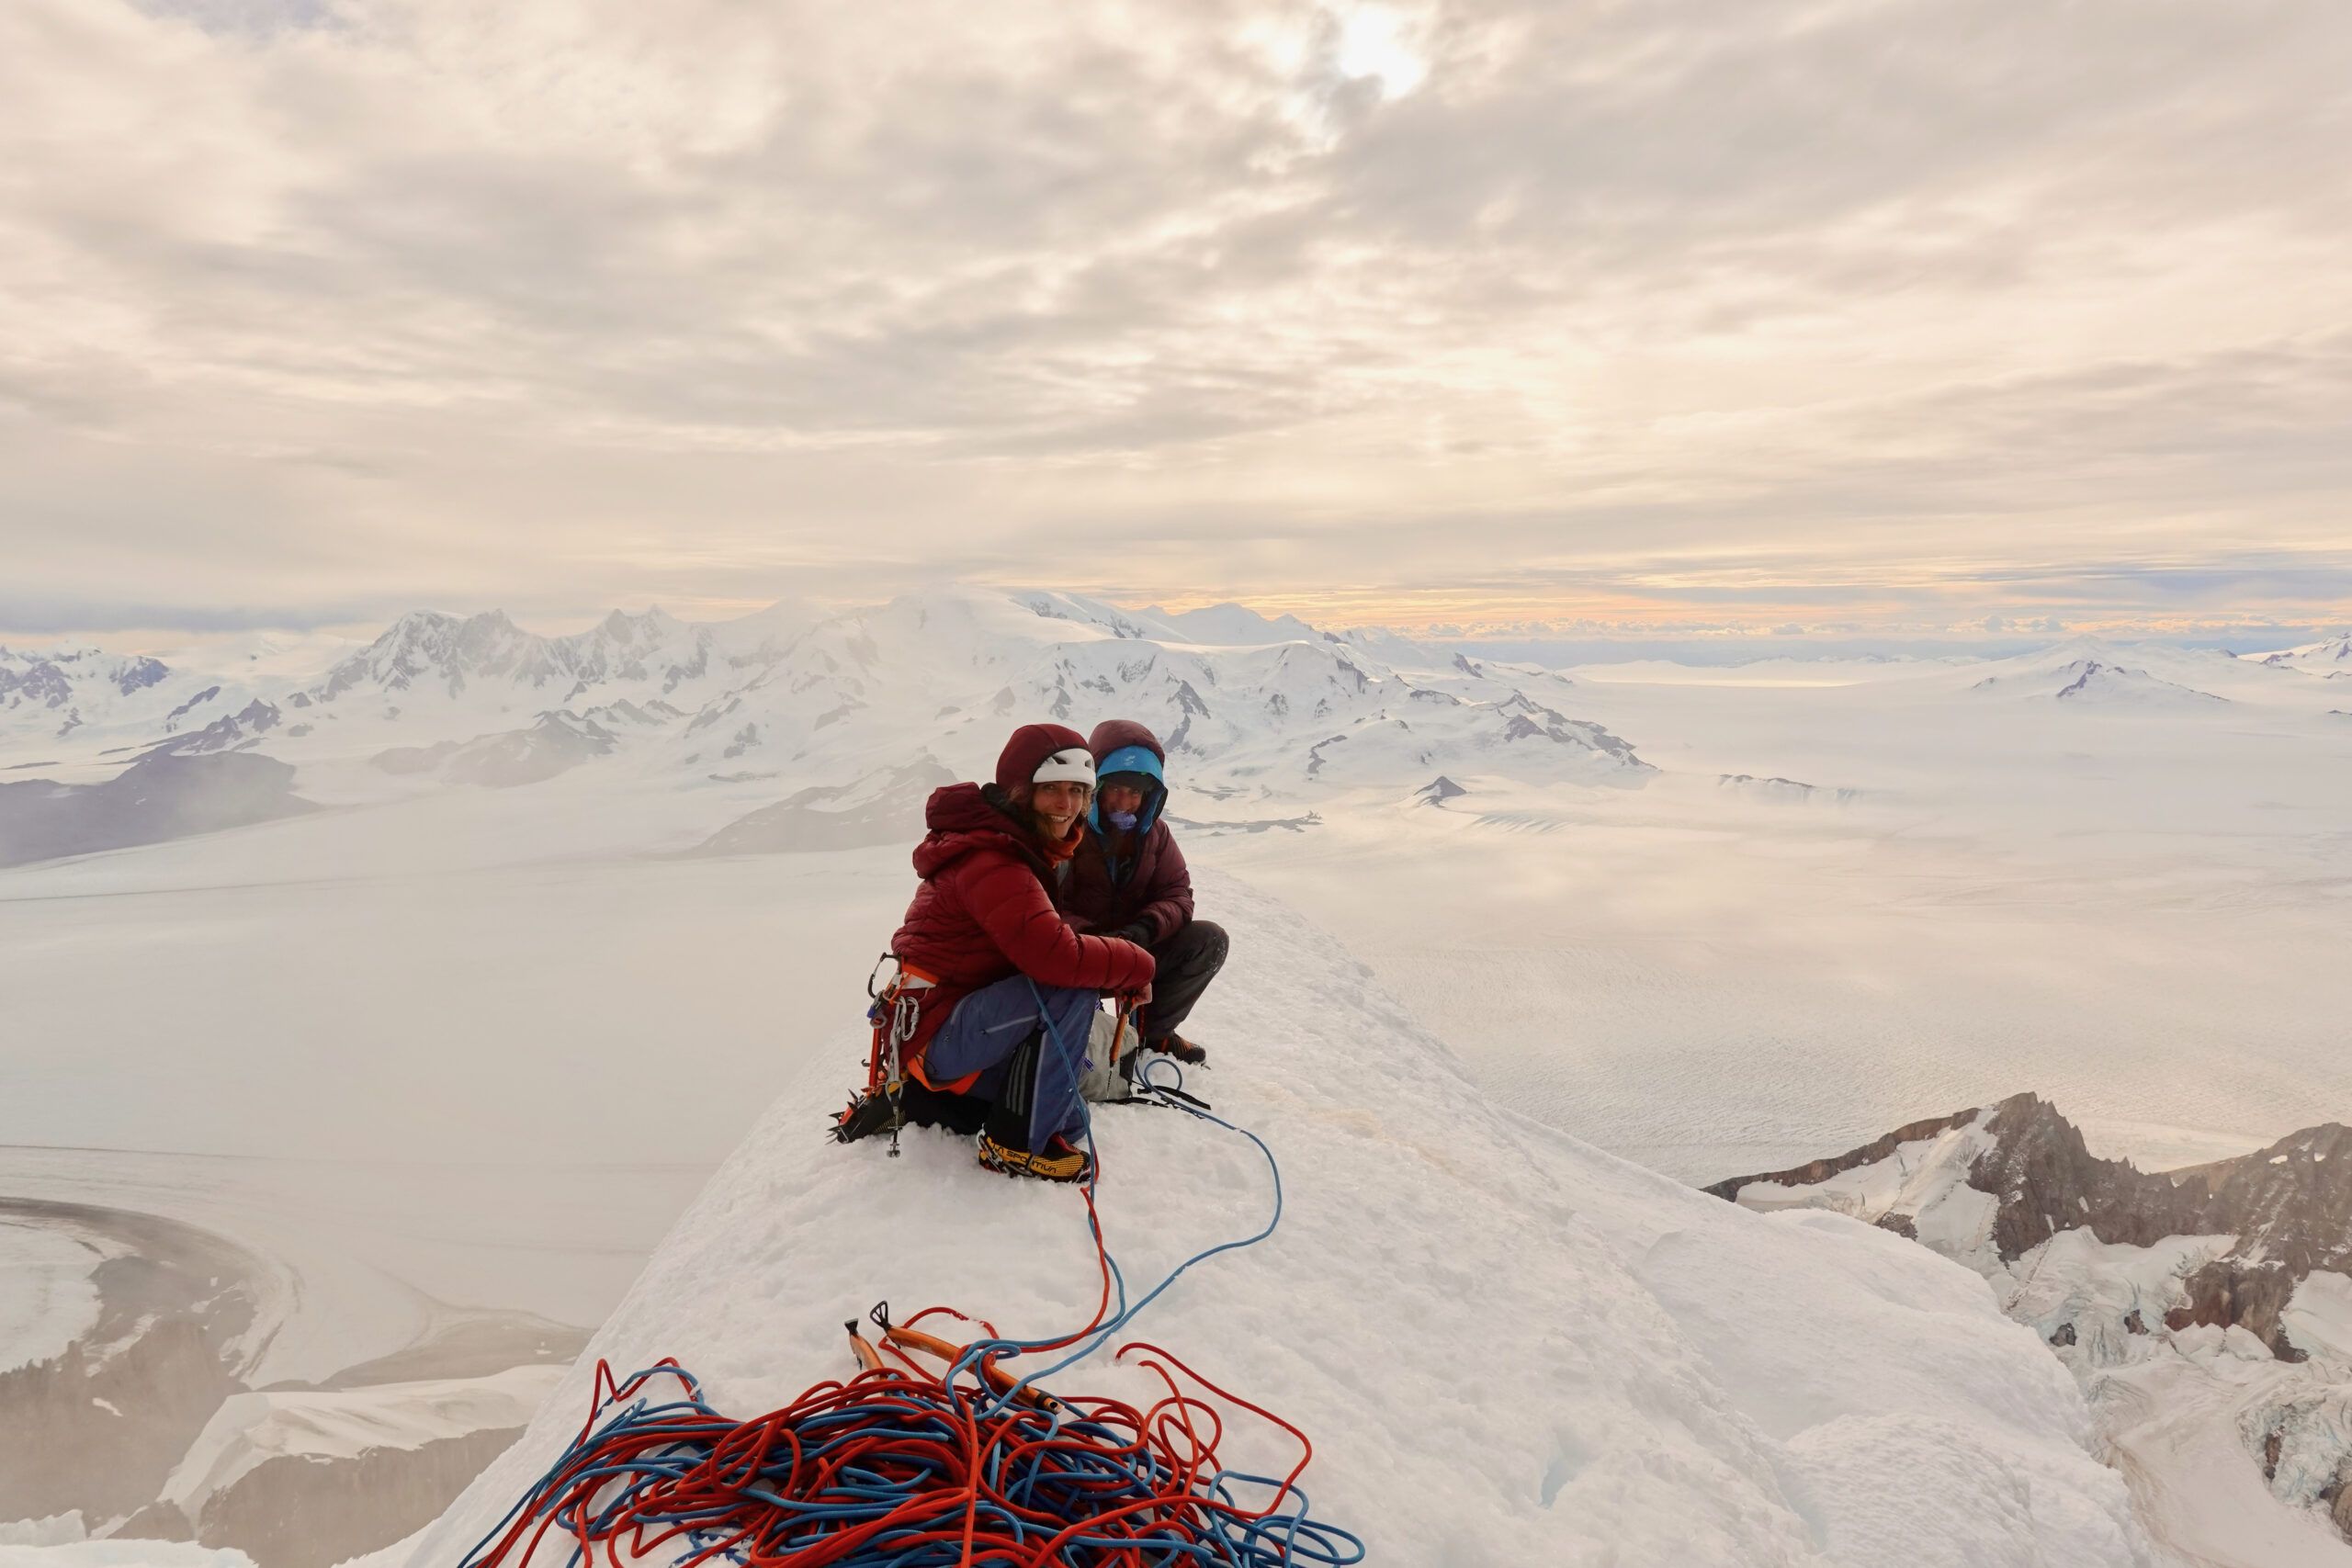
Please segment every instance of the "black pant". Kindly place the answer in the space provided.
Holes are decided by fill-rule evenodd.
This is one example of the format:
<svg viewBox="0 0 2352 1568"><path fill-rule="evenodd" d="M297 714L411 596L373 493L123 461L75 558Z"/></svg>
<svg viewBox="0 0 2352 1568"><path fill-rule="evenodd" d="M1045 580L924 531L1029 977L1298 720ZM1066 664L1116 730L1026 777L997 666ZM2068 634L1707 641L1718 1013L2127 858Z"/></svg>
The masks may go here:
<svg viewBox="0 0 2352 1568"><path fill-rule="evenodd" d="M1144 1008L1139 1032L1145 1040L1156 1042L1176 1033L1225 962L1228 952L1228 938L1222 927L1211 921L1193 919L1180 927L1162 942L1148 946L1157 964L1150 1002Z"/></svg>

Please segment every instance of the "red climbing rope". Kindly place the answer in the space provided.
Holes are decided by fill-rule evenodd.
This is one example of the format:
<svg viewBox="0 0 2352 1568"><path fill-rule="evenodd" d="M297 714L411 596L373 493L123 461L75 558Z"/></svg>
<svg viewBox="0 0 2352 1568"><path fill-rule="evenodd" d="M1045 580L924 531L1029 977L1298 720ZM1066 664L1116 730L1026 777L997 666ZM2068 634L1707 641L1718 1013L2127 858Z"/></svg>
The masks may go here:
<svg viewBox="0 0 2352 1568"><path fill-rule="evenodd" d="M460 1568L526 1568L548 1535L559 1532L587 1563L733 1562L752 1568L1279 1568L1361 1563L1365 1548L1352 1533L1312 1518L1298 1481L1313 1454L1305 1434L1284 1419L1217 1386L1161 1348L1138 1341L1120 1346L1114 1359L1137 1354L1167 1392L1143 1409L1115 1399L1051 1394L1004 1365L1018 1357L1081 1347L1042 1375L1082 1359L1202 1258L1264 1238L1280 1220L1282 1184L1275 1166L1275 1219L1255 1236L1197 1254L1133 1304L1104 1239L1091 1179L1082 1189L1102 1283L1097 1306L1084 1327L1049 1341L1007 1341L988 1321L936 1305L897 1324L878 1306L876 1342L847 1325L859 1371L846 1381L819 1382L784 1407L746 1422L727 1417L703 1402L699 1382L673 1359L620 1380L600 1360L588 1420L570 1448L463 1562ZM1230 1470L1216 1456L1227 1417L1187 1384L1274 1425L1299 1443L1299 1460L1280 1480ZM935 1315L975 1325L983 1336L959 1347L916 1326ZM648 1389L672 1379L682 1395L656 1404ZM1241 1489L1267 1490L1260 1506L1245 1503Z"/></svg>

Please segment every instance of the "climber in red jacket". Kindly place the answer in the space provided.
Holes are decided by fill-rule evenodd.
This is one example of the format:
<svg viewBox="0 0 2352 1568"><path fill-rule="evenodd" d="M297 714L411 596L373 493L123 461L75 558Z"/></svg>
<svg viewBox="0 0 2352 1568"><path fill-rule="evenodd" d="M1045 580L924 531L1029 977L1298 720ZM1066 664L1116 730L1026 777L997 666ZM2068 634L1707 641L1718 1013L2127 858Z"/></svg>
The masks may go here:
<svg viewBox="0 0 2352 1568"><path fill-rule="evenodd" d="M985 1100L990 1105L978 1141L979 1161L993 1168L1063 1181L1083 1179L1091 1159L1077 1144L1085 1122L1078 1093L1091 1022L1102 994L1147 997L1155 970L1150 953L1134 942L1080 933L1058 913L1053 895L1080 841L1094 781L1094 761L1083 738L1058 725L1026 725L1014 731L1000 755L993 784L956 784L935 790L925 807L928 832L912 859L922 883L890 946L921 1010L905 1051L910 1077L932 1090Z"/></svg>

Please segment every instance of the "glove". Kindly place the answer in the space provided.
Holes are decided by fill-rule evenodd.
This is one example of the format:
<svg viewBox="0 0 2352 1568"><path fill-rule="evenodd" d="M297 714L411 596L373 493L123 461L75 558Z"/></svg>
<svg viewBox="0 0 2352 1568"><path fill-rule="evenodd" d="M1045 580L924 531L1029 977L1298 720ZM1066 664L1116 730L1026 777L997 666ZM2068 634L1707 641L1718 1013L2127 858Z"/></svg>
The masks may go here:
<svg viewBox="0 0 2352 1568"><path fill-rule="evenodd" d="M1115 939L1127 941L1147 947L1151 941L1152 931L1148 922L1137 921L1102 934Z"/></svg>

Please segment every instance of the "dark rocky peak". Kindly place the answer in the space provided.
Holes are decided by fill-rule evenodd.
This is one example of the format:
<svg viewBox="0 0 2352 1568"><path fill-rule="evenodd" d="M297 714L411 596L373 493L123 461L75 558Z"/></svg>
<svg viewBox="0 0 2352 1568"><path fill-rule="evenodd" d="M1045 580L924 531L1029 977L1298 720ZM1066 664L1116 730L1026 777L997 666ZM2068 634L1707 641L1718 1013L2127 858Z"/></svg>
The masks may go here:
<svg viewBox="0 0 2352 1568"><path fill-rule="evenodd" d="M224 715L200 728L156 742L145 748L144 755L191 755L250 748L257 743L259 736L277 727L282 716L277 706L255 697L235 715Z"/></svg>
<svg viewBox="0 0 2352 1568"><path fill-rule="evenodd" d="M2102 1242L2148 1246L2169 1235L2202 1233L2212 1228L2198 1224L2201 1209L2186 1191L2163 1175L2140 1172L2127 1161L2112 1161L2091 1156L2079 1131L2051 1104L2028 1092L1998 1102L1985 1124L1996 1145L1975 1163L1968 1185L1993 1195L1999 1203L1993 1234L2002 1261L2014 1261L2063 1229L2087 1228Z"/></svg>
<svg viewBox="0 0 2352 1568"><path fill-rule="evenodd" d="M1493 713L1507 719L1502 736L1506 743L1536 739L1600 752L1632 769L1646 773L1657 770L1638 757L1631 744L1593 721L1571 719L1555 709L1532 700L1522 691L1514 691L1510 696L1492 705Z"/></svg>
<svg viewBox="0 0 2352 1568"><path fill-rule="evenodd" d="M463 618L437 611L414 611L404 615L367 648L339 661L311 694L319 701L331 701L345 691L364 686L384 691L407 691L422 682L445 685L452 695L462 690L469 674L498 672L518 661L538 639L521 632L501 610Z"/></svg>
<svg viewBox="0 0 2352 1568"><path fill-rule="evenodd" d="M2234 1234L2239 1242L2229 1253L2199 1269L2185 1281L2188 1302L2167 1320L2180 1324L2243 1324L2286 1360L2302 1357L2286 1339L2279 1321L2297 1284L2315 1269L2352 1273L2352 1129L2332 1122L2305 1129L2252 1154L2169 1173L2184 1190L2200 1195L2212 1231Z"/></svg>
<svg viewBox="0 0 2352 1568"><path fill-rule="evenodd" d="M173 728L175 721L187 716L198 706L216 698L222 689L218 685L211 685L193 694L172 709L165 716L164 726L167 729Z"/></svg>

